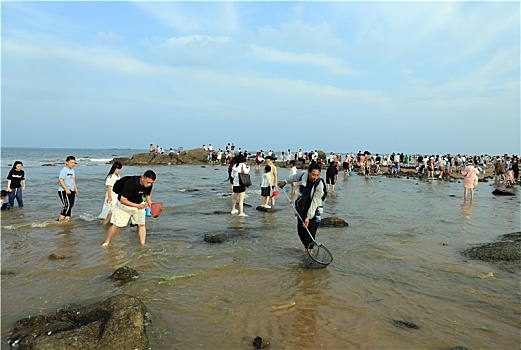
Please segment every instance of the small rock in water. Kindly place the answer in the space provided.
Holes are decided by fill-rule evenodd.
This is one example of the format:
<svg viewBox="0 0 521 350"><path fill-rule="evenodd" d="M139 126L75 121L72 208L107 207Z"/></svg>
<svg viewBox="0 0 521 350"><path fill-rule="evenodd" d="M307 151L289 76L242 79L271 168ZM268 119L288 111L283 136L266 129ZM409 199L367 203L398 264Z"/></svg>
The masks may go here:
<svg viewBox="0 0 521 350"><path fill-rule="evenodd" d="M270 343L262 339L261 337L257 336L253 341L253 347L254 345L255 349L259 349L268 347L270 344Z"/></svg>
<svg viewBox="0 0 521 350"><path fill-rule="evenodd" d="M12 271L5 270L1 270L1 276L15 276L18 274Z"/></svg>
<svg viewBox="0 0 521 350"><path fill-rule="evenodd" d="M340 218L336 217L326 217L321 220L320 225L322 227L346 227L350 225L344 220Z"/></svg>
<svg viewBox="0 0 521 350"><path fill-rule="evenodd" d="M450 349L452 350L467 350L465 347L461 346L456 346L452 348Z"/></svg>
<svg viewBox="0 0 521 350"><path fill-rule="evenodd" d="M414 323L409 321L397 320L394 319L390 322L394 325L401 328L410 329L419 329L420 327Z"/></svg>
<svg viewBox="0 0 521 350"><path fill-rule="evenodd" d="M125 267L118 268L110 277L111 279L118 280L128 280L137 277L138 275L137 271L127 266L123 266Z"/></svg>
<svg viewBox="0 0 521 350"><path fill-rule="evenodd" d="M262 206L258 206L257 205L256 210L266 212L276 212L277 210L278 209L272 208L267 208Z"/></svg>
<svg viewBox="0 0 521 350"><path fill-rule="evenodd" d="M220 215L226 214L228 215L231 213L228 211L215 211L212 213Z"/></svg>
<svg viewBox="0 0 521 350"><path fill-rule="evenodd" d="M495 189L492 193L493 195L506 196L514 196L517 195L513 192L507 190Z"/></svg>
<svg viewBox="0 0 521 350"><path fill-rule="evenodd" d="M54 253L53 253L49 255L49 259L52 260L62 260L70 258L67 256L61 256Z"/></svg>
<svg viewBox="0 0 521 350"><path fill-rule="evenodd" d="M204 241L210 243L222 243L229 238L230 238L231 235L227 233L223 233L219 234L213 234L215 235L206 234L204 238Z"/></svg>

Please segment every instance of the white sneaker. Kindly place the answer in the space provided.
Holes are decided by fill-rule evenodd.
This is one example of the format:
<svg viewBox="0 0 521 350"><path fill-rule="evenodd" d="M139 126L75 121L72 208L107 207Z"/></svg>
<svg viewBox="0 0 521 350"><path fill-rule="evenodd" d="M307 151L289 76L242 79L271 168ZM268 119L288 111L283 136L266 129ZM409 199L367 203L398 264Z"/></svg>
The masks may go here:
<svg viewBox="0 0 521 350"><path fill-rule="evenodd" d="M265 205L264 208L270 209L272 207L269 205Z"/></svg>
<svg viewBox="0 0 521 350"><path fill-rule="evenodd" d="M244 213L240 214L237 216L243 217L247 217L248 215Z"/></svg>
<svg viewBox="0 0 521 350"><path fill-rule="evenodd" d="M106 242L102 244L102 247L107 247L109 244L110 243L106 243Z"/></svg>
<svg viewBox="0 0 521 350"><path fill-rule="evenodd" d="M232 209L231 214L237 214L239 212L236 208L235 210L233 210Z"/></svg>

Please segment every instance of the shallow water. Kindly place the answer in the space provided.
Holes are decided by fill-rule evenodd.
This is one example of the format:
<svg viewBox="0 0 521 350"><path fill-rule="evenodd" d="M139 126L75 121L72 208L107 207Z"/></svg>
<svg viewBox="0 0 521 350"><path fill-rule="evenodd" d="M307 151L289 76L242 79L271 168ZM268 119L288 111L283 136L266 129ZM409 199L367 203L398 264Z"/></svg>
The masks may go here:
<svg viewBox="0 0 521 350"><path fill-rule="evenodd" d="M230 210L231 199L225 166L161 166L152 168L158 176L153 192L153 200L165 203L161 218L147 220L147 245L140 248L136 232L122 228L109 249L100 248L106 233L97 218L102 206L105 176L111 166L102 164L82 166L80 162L76 169L80 193L70 223L55 223L61 207L56 191L57 177L61 166L44 167L37 165L25 167L29 187L23 196L27 207L2 213L2 349L17 319L32 315L45 314L70 304L96 302L114 294L127 293L139 297L147 306L150 320L147 329L151 349L239 349L250 348L254 337L258 335L270 341L273 349L323 348L328 349L449 349L457 344L472 349L519 349L521 320L520 305L521 298L520 274L506 272L491 264L466 259L459 252L474 244L492 241L499 235L520 230L520 201L518 196L505 198L492 196L493 187L486 183L478 184L474 204L462 204L462 183L438 182L426 183L411 179L340 177L340 190L328 196L323 217L338 216L349 222L348 228L319 228L317 239L333 252L334 260L327 269L309 270L301 268L303 254L291 208L282 194L277 198L276 213L265 213L254 210L260 202L260 172L252 172L253 186L247 190L247 218L213 212ZM129 283L113 282L107 279L115 269L125 265L138 270L139 278ZM204 234L234 232L233 238L221 244L204 243ZM403 329L391 324L392 319L414 322L420 329ZM147 168L123 167L122 175L139 175ZM53 261L48 258L52 253L70 258ZM2 178L7 174L6 157L3 153ZM279 169L279 175L287 175L287 169ZM481 278L490 272L495 275L491 278Z"/></svg>

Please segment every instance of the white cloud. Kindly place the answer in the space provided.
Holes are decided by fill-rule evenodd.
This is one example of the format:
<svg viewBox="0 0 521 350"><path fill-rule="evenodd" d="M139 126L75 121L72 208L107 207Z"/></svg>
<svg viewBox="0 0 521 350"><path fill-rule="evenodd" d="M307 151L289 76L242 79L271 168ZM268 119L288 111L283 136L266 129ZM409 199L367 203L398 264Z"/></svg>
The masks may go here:
<svg viewBox="0 0 521 350"><path fill-rule="evenodd" d="M28 44L20 44L7 40L2 43L4 54L28 58L32 60L37 59L58 59L72 61L101 69L127 73L152 74L163 68L154 65L150 65L139 60L105 47L85 47L69 45L59 45L42 42L40 46Z"/></svg>
<svg viewBox="0 0 521 350"><path fill-rule="evenodd" d="M186 46L192 44L197 44L201 46L204 46L208 44L214 44L221 45L225 44L229 42L229 37L224 36L214 37L200 35L196 33L196 35L176 37L172 37L166 40L164 46Z"/></svg>
<svg viewBox="0 0 521 350"><path fill-rule="evenodd" d="M296 53L273 49L251 45L250 47L253 55L258 58L263 60L287 64L306 64L316 66L340 75L353 75L356 73L345 65L343 61L337 58L329 56L325 54L315 53Z"/></svg>

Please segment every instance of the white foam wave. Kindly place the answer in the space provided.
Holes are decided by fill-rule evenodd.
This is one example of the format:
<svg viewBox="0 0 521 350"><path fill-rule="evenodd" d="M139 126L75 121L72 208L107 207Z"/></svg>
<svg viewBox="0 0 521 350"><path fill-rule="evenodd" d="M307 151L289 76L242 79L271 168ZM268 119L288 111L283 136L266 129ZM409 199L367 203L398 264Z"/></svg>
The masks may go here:
<svg viewBox="0 0 521 350"><path fill-rule="evenodd" d="M85 161L97 162L101 162L106 163L112 161L113 158L88 158L90 159L85 159Z"/></svg>
<svg viewBox="0 0 521 350"><path fill-rule="evenodd" d="M98 220L98 216L90 213L85 213L80 215L80 219L84 220L85 221L90 222Z"/></svg>

